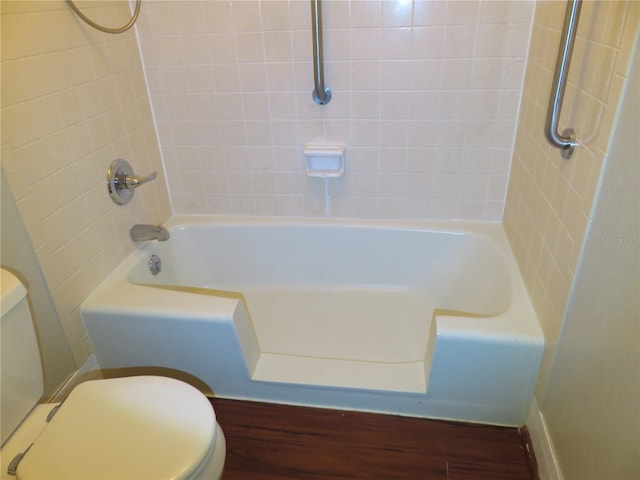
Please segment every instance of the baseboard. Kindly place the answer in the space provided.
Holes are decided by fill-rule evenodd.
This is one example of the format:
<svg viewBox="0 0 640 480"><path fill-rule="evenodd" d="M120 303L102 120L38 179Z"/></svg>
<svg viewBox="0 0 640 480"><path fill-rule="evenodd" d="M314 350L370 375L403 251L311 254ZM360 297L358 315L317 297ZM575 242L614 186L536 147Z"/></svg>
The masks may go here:
<svg viewBox="0 0 640 480"><path fill-rule="evenodd" d="M532 403L527 423L528 429L535 455L538 470L539 480L564 480L561 470L559 466L557 457L543 414L540 410L535 398Z"/></svg>
<svg viewBox="0 0 640 480"><path fill-rule="evenodd" d="M87 359L64 383L52 396L51 402L60 402L64 400L72 389L88 377L92 377L97 373L91 373L101 371L94 353L87 358Z"/></svg>

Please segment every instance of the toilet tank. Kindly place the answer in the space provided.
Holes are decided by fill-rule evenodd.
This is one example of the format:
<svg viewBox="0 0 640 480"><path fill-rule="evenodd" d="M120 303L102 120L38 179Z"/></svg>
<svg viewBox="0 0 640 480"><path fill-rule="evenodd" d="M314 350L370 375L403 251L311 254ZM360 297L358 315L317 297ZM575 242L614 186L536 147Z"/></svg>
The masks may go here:
<svg viewBox="0 0 640 480"><path fill-rule="evenodd" d="M27 300L27 292L24 286L15 275L4 269L0 269L0 308L1 312L0 339L0 426L1 441L3 445L6 440L41 398L43 393L43 377L41 361L36 335Z"/></svg>

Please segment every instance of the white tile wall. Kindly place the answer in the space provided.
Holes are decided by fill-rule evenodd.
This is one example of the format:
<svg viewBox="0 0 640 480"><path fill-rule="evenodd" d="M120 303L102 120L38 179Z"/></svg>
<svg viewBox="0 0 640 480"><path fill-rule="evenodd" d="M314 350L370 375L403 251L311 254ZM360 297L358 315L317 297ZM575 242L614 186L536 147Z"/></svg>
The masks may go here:
<svg viewBox="0 0 640 480"><path fill-rule="evenodd" d="M79 22L63 1L1 1L2 16L2 164L34 246L77 362L82 363L90 349L77 312L81 300L133 249L127 231L134 222L161 222L171 212L153 122L158 128L174 213L225 213L308 216L325 215L324 185L304 175L302 147L313 138L344 142L347 147L347 176L331 182L331 216L501 219L508 182L509 192L504 221L550 344L542 373L547 371L590 212L633 37L639 19L635 2L585 2L562 124L572 123L586 144L567 165L543 141L542 130L562 13L560 2L538 2L513 164L511 158L534 3L523 1L324 1L326 81L333 91L333 103L321 108L311 101L312 77L310 17L308 1L145 1L137 27L144 62L141 66L134 32L116 36L99 33ZM139 190L130 205L116 208L105 195L104 176L109 162L116 157L128 158L140 173L158 170L159 180ZM94 18L114 25L129 17L127 2L80 2ZM144 75L148 80L154 115L149 107Z"/></svg>
<svg viewBox="0 0 640 480"><path fill-rule="evenodd" d="M602 2L583 2L583 4L559 131L572 126L582 144L570 160L562 160L559 151L546 142L543 131L566 2L541 2L537 3L522 103L503 222L505 226L545 334L546 346L537 392L541 405L557 341L591 213L602 169L608 155L608 146L623 85L627 79L629 64L640 22L640 4L633 1Z"/></svg>
<svg viewBox="0 0 640 480"><path fill-rule="evenodd" d="M304 176L303 144L313 140L343 142L346 146L346 177L330 181L331 217L397 217L452 218L501 220L534 4L524 1L343 0L323 2L325 81L334 94L331 103L321 108L310 99L313 83L310 3L305 0L284 0L208 1L147 1L137 27L164 159L174 213L219 213L308 216L325 215L323 181Z"/></svg>
<svg viewBox="0 0 640 480"><path fill-rule="evenodd" d="M80 22L63 1L4 1L0 2L2 53L1 129L2 166L37 255L76 362L80 365L91 351L77 308L88 294L134 247L127 230L135 222L162 222L170 215L170 207L137 42L133 31L118 35L100 33ZM127 158L138 173L145 174L157 169L160 179L138 190L130 205L117 207L109 199L105 181L107 168L114 158ZM130 17L128 2L122 1L78 2L91 18L112 26L122 24Z"/></svg>

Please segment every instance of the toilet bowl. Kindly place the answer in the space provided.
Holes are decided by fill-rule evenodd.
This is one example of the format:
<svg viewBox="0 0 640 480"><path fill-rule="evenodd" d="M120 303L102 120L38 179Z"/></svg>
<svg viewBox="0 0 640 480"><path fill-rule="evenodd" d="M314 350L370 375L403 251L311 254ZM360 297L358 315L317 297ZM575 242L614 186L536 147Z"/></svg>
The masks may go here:
<svg viewBox="0 0 640 480"><path fill-rule="evenodd" d="M32 480L43 479L88 480L99 479L110 480L219 479L222 473L226 451L226 442L210 402L199 390L179 380L157 376L143 376L87 381L75 387L62 404L42 404L36 402L42 394L42 373L38 362L38 372L25 372L28 362L12 356L37 350L33 326L25 300L26 290L12 274L1 269L0 286L2 290L2 403L0 412L2 416L2 479ZM32 389L33 376L40 386ZM21 348L9 348L9 343Z"/></svg>
<svg viewBox="0 0 640 480"><path fill-rule="evenodd" d="M214 410L204 395L188 384L169 378L148 376L114 379L89 381L76 386L56 411L55 404L39 405L45 409L26 429L37 431L23 435L14 433L6 446L2 448L3 469L16 454L28 451L17 465L15 480L54 479L107 479L111 480L212 479L221 478L226 446L223 433L216 421ZM46 417L53 409L55 413L47 423Z"/></svg>

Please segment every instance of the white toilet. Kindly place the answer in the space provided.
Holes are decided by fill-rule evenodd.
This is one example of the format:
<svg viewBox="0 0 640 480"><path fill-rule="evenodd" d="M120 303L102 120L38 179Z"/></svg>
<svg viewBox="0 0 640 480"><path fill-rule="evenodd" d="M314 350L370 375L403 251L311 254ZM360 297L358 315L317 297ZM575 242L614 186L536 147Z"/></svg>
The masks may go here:
<svg viewBox="0 0 640 480"><path fill-rule="evenodd" d="M0 268L1 348L1 433L2 447L0 454L2 469L1 479L35 480L40 479L114 480L217 479L221 477L226 453L226 442L210 402L201 392L184 382L164 377L144 376L88 381L76 386L62 404L38 404L43 392L43 380L39 352L34 329L26 299L26 290L20 281L8 271ZM23 452L22 460L12 462L13 473L8 473L9 464Z"/></svg>

